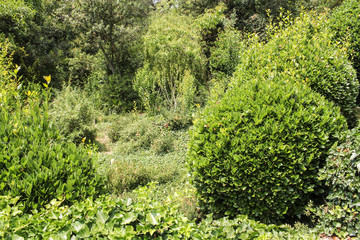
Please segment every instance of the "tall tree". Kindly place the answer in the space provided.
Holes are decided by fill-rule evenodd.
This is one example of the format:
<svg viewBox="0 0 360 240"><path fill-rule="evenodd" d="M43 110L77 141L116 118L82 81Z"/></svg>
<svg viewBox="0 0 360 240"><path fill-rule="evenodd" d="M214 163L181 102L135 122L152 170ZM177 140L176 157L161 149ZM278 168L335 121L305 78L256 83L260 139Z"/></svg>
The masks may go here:
<svg viewBox="0 0 360 240"><path fill-rule="evenodd" d="M79 37L81 44L86 44L95 52L101 51L105 59L109 74L123 74L136 68L139 61L137 61L137 54L133 51L140 39L139 35L145 25L145 21L151 9L151 0L136 0L132 1L120 0L80 0L74 1L66 0L75 6L70 20L80 33Z"/></svg>

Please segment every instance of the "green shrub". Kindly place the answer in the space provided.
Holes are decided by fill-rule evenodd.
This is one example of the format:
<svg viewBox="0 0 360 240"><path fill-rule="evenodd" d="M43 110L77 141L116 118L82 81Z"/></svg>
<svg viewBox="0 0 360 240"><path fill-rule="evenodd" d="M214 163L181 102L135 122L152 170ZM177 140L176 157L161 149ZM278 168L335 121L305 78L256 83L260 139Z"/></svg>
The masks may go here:
<svg viewBox="0 0 360 240"><path fill-rule="evenodd" d="M358 94L359 84L356 79L356 75L354 70L347 58L345 49L339 48L332 40L333 35L329 26L329 21L326 14L316 15L312 13L302 13L300 17L295 19L293 23L288 17L283 17L282 25L274 30L269 41L265 44L257 43L251 45L244 51L235 75L234 81L236 85L253 78L273 79L280 75L289 76L294 76L288 80L306 83L313 90L324 96L327 100L332 101L338 106L340 106L342 112L348 120L349 125L354 126L355 123L354 119L353 109L356 105L356 98Z"/></svg>
<svg viewBox="0 0 360 240"><path fill-rule="evenodd" d="M140 186L143 186L152 181L151 180L150 171L145 167L141 165L127 162L125 161L117 161L113 163L108 172L108 182L110 190L115 193L121 193L125 191L129 191L134 189Z"/></svg>
<svg viewBox="0 0 360 240"><path fill-rule="evenodd" d="M211 90L211 95L212 99L221 98L226 91L229 85L232 76L235 71L238 64L241 58L242 51L246 46L244 38L240 32L232 27L227 27L223 32L219 33L218 38L215 43L211 50L211 55L209 58L209 64L211 72L213 78L211 82L212 86Z"/></svg>
<svg viewBox="0 0 360 240"><path fill-rule="evenodd" d="M281 220L287 217L295 217L303 213L304 207L313 195L321 195L321 184L317 177L318 169L324 165L327 152L337 139L337 135L346 128L346 122L340 113L339 109L306 86L299 83L289 83L296 81L290 76L282 78L278 76L272 80L249 80L241 85L228 91L222 100L206 108L194 122L194 127L190 133L191 137L188 155L188 160L194 184L197 189L200 206L207 211L234 216L240 213L266 222Z"/></svg>
<svg viewBox="0 0 360 240"><path fill-rule="evenodd" d="M228 27L222 32L218 36L218 38L214 44L214 46L211 50L211 55L209 61L211 72L215 78L221 78L225 76L230 77L235 71L241 57L241 51L243 50L245 43L241 40L244 38L240 32L232 27Z"/></svg>
<svg viewBox="0 0 360 240"><path fill-rule="evenodd" d="M7 108L8 110L12 109L13 104L15 104L18 97L17 88L21 88L21 86L18 82L17 74L19 69L19 67L13 65L11 57L12 57L11 44L8 40L9 39L5 39L0 42L0 50L1 48L0 55L0 101L1 103L5 102L7 104L0 104L3 108Z"/></svg>
<svg viewBox="0 0 360 240"><path fill-rule="evenodd" d="M22 212L42 207L54 198L62 197L65 203L72 203L77 200L91 196L95 196L101 192L104 186L102 178L96 174L94 159L90 157L86 150L82 148L77 148L74 144L61 141L58 130L52 126L48 116L49 89L43 89L35 85L31 85L24 91L18 82L17 73L7 54L7 44L0 43L2 50L0 57L0 131L0 195L8 195L14 197L19 197L22 204ZM47 87L51 80L51 76L47 76L45 86Z"/></svg>
<svg viewBox="0 0 360 240"><path fill-rule="evenodd" d="M19 196L25 211L42 207L51 200L58 197L63 197L65 203L69 204L86 197L91 196L95 196L104 190L103 179L97 175L94 163L94 159L90 157L86 150L81 147L76 147L74 143L63 142L59 134L57 129L52 126L49 120L47 103L48 99L48 92L37 87L33 87L26 91L26 97L17 89L17 101L9 107L7 100L3 101L0 107L0 194L15 197Z"/></svg>
<svg viewBox="0 0 360 240"><path fill-rule="evenodd" d="M60 130L61 134L69 141L80 144L85 137L87 142L94 142L96 135L95 121L96 119L96 111L90 98L82 91L78 89L67 86L56 96L51 105L50 112L50 116L56 128Z"/></svg>
<svg viewBox="0 0 360 240"><path fill-rule="evenodd" d="M329 20L330 27L334 32L335 36L334 37L335 41L339 41L344 43L348 46L348 54L349 58L352 62L355 69L357 73L358 80L360 81L360 6L359 1L355 0L347 0L342 3L342 5L335 9L333 13L330 16L330 22ZM357 103L360 104L360 99L358 96ZM349 44L346 43L347 41Z"/></svg>
<svg viewBox="0 0 360 240"><path fill-rule="evenodd" d="M173 112L169 111L162 113L164 119L158 123L162 126L169 130L179 130L186 129L190 126L192 125L192 114L191 116L190 112L178 111Z"/></svg>
<svg viewBox="0 0 360 240"><path fill-rule="evenodd" d="M135 105L139 100L139 96L133 88L133 76L128 76L124 74L123 76L117 75L111 75L107 77L104 83L100 88L100 98L102 102L102 108L107 112L112 112L119 113L128 111L133 109L135 101Z"/></svg>
<svg viewBox="0 0 360 240"><path fill-rule="evenodd" d="M320 171L319 175L321 180L325 180L326 184L329 189L326 199L326 204L314 210L313 210L319 221L318 226L328 234L335 234L344 238L349 235L359 235L360 223L359 217L360 209L360 161L359 157L360 151L360 137L359 126L354 129L345 133L345 138L340 145L335 145L331 150L327 159L326 164Z"/></svg>

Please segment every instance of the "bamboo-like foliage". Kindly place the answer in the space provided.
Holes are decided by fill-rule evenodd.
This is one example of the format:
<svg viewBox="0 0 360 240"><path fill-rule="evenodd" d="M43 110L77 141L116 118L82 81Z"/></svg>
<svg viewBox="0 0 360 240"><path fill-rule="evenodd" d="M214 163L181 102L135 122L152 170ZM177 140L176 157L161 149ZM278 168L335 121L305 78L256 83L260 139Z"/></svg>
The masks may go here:
<svg viewBox="0 0 360 240"><path fill-rule="evenodd" d="M164 14L157 14L152 17L150 26L148 31L144 38L144 46L145 62L143 67L137 72L137 76L135 82L135 89L139 92L145 106L149 109L158 107L162 104L175 110L184 106L183 103L191 101L195 93L193 88L201 83L204 77L205 61L196 27L191 24L195 20L189 16L184 16L172 10Z"/></svg>

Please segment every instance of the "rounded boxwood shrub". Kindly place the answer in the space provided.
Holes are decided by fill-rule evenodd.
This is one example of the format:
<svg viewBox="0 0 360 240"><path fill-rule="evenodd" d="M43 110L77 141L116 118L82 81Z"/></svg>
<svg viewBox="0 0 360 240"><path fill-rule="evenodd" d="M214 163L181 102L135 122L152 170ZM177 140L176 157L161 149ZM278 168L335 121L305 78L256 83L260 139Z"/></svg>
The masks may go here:
<svg viewBox="0 0 360 240"><path fill-rule="evenodd" d="M292 21L284 16L283 23L288 28L283 28L273 29L268 42L264 44L263 43L253 44L244 51L236 72L234 81L240 84L245 81L254 77L266 79L273 79L279 75L289 75L294 76L291 80L307 84L313 90L324 96L327 100L332 101L338 106L340 106L342 112L347 119L350 127L354 127L355 123L353 110L356 105L356 99L358 94L359 84L356 78L356 73L347 57L347 51L333 42L333 32L329 26L329 20L326 14L302 13L300 17Z"/></svg>
<svg viewBox="0 0 360 240"><path fill-rule="evenodd" d="M194 122L194 126L191 132L191 137L188 155L188 161L194 184L197 189L200 206L206 211L229 215L246 214L253 218L268 222L281 220L288 216L293 217L302 213L309 199L321 193L321 184L317 178L318 169L324 165L327 152L337 140L338 133L346 128L346 120L340 113L340 109L303 84L293 83L290 75L284 82L277 78L273 81L259 80L250 80L228 91L222 100L206 108Z"/></svg>
<svg viewBox="0 0 360 240"><path fill-rule="evenodd" d="M360 4L358 0L346 0L331 14L329 23L331 28L334 32L334 37L335 41L344 42L349 42L348 56L352 63L357 73L357 77L360 82L360 18ZM358 95L357 101L358 105L360 103L360 99Z"/></svg>

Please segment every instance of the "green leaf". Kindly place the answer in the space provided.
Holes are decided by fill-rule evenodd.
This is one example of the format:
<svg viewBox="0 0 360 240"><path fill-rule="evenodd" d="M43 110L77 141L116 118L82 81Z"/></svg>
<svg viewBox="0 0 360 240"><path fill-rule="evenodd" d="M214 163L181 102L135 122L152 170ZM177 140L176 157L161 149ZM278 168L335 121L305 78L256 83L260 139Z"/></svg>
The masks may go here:
<svg viewBox="0 0 360 240"><path fill-rule="evenodd" d="M153 225L157 225L159 224L157 220L156 219L157 214L155 213L148 213L146 216L146 218L147 222L148 222Z"/></svg>
<svg viewBox="0 0 360 240"><path fill-rule="evenodd" d="M12 235L12 239L15 240L24 240L24 238L20 236L16 235L18 234L13 234L15 235Z"/></svg>
<svg viewBox="0 0 360 240"><path fill-rule="evenodd" d="M108 214L102 211L98 211L97 214L96 221L100 222L104 224L107 220L109 218Z"/></svg>
<svg viewBox="0 0 360 240"><path fill-rule="evenodd" d="M125 214L121 224L124 225L128 224L134 221L135 219L136 221L137 216L138 215L133 212L129 212Z"/></svg>
<svg viewBox="0 0 360 240"><path fill-rule="evenodd" d="M73 223L72 226L75 232L77 233L81 230L86 226L85 224L78 221L77 221Z"/></svg>
<svg viewBox="0 0 360 240"><path fill-rule="evenodd" d="M77 233L77 237L84 238L89 238L90 236L90 231L87 225L84 226L86 227L84 227Z"/></svg>

